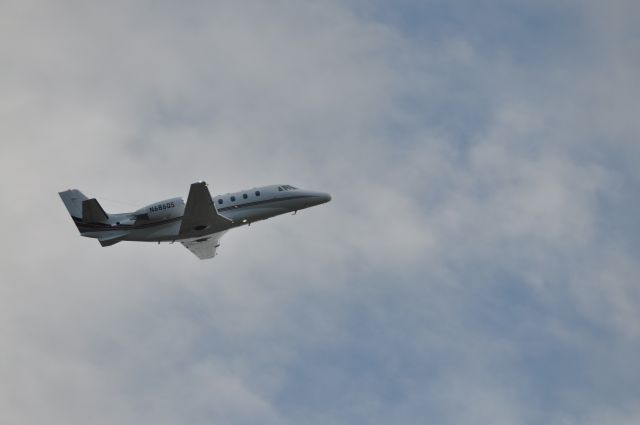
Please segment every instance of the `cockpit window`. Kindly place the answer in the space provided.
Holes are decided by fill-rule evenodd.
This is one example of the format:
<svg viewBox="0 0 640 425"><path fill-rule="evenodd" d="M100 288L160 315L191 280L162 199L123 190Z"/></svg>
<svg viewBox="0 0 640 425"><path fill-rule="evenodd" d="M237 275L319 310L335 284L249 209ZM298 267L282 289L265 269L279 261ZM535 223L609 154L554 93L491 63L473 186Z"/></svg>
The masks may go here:
<svg viewBox="0 0 640 425"><path fill-rule="evenodd" d="M297 188L290 185L284 185L280 187L279 186L279 190L297 190Z"/></svg>
<svg viewBox="0 0 640 425"><path fill-rule="evenodd" d="M279 186L278 189L278 191L283 191L283 189L284 191L283 186Z"/></svg>

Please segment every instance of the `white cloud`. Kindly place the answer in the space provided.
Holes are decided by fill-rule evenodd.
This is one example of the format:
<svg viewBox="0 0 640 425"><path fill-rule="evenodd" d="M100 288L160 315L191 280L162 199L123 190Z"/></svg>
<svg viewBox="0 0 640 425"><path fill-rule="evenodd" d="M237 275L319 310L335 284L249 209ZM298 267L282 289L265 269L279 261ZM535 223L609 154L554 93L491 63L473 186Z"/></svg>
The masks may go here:
<svg viewBox="0 0 640 425"><path fill-rule="evenodd" d="M498 39L483 19L440 4L398 6L415 14L401 25L376 13L376 5L286 1L233 3L52 3L32 1L3 4L0 91L0 171L5 229L0 292L0 422L5 423L311 423L414 423L428 417L439 423L587 423L613 417L632 423L639 394L637 375L628 370L638 346L635 244L637 130L635 77L638 64L632 2L618 2L605 14L596 3L528 6L522 1L509 13L501 2L490 3L513 37ZM189 183L204 178L220 193L278 181L331 192L334 202L291 217L281 217L227 234L217 260L199 263L181 246L125 244L106 249L77 236L55 192L75 185L115 210L185 193ZM560 30L567 9L574 18L565 33ZM517 46L539 49L523 57ZM549 29L543 35L527 17ZM422 28L419 22L436 22L438 28Z"/></svg>

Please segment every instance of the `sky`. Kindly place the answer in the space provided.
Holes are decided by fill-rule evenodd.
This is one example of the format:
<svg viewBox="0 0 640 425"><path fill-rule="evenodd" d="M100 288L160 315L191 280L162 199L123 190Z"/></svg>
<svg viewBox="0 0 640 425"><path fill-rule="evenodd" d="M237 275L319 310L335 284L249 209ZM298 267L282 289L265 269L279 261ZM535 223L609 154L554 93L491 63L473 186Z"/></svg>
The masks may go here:
<svg viewBox="0 0 640 425"><path fill-rule="evenodd" d="M630 0L480 0L170 1L0 1L0 216L5 224L0 251L0 423L8 425L51 424L381 424L640 424L640 280L640 166L639 144L640 3ZM332 193L331 203L226 233L215 260L200 261L180 245L125 243L102 249L96 241L80 237L56 192L75 187L98 199L108 212L130 211L161 199L187 195L190 183L205 179L214 195L269 184L285 184Z"/></svg>

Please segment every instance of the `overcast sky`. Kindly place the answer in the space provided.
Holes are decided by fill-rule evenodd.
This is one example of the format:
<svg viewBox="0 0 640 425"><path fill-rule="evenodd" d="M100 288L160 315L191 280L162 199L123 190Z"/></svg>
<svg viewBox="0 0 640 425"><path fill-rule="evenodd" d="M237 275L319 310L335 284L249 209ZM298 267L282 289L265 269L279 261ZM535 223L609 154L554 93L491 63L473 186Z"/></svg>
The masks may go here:
<svg viewBox="0 0 640 425"><path fill-rule="evenodd" d="M0 173L2 233L0 272L0 422L4 425L318 424L512 424L591 425L640 423L640 264L640 146L640 29L640 3L634 0L216 1L84 1L2 0L0 6ZM214 195L277 182L332 193L332 203L228 232L214 260L200 261L180 245L123 243L107 248L79 235L56 192L77 187L112 212L130 211L158 200L187 194L190 183L206 179Z"/></svg>

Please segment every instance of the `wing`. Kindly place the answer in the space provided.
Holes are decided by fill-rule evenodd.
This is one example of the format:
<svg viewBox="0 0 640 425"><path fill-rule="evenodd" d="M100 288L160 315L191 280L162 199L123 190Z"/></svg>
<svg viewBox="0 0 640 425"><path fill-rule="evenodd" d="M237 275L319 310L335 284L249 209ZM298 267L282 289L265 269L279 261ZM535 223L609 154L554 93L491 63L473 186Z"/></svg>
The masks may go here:
<svg viewBox="0 0 640 425"><path fill-rule="evenodd" d="M225 232L221 232L204 238L189 241L181 242L184 246L197 256L201 260L205 259L209 259L215 257L217 248L220 244L219 241L221 237Z"/></svg>
<svg viewBox="0 0 640 425"><path fill-rule="evenodd" d="M198 182L191 185L179 233L185 236L197 236L225 230L231 227L232 221L218 214L208 189L205 182Z"/></svg>

